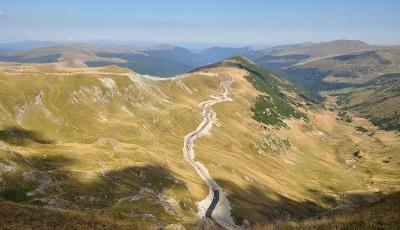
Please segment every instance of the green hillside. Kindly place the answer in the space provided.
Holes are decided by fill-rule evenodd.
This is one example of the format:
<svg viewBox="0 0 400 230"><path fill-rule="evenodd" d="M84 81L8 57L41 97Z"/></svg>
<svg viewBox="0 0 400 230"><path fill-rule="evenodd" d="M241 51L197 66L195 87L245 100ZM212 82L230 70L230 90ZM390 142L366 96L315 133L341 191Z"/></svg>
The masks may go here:
<svg viewBox="0 0 400 230"><path fill-rule="evenodd" d="M356 112L360 116L367 118L374 124L386 130L400 130L400 74L386 74L388 75L383 75L372 80L363 85L363 86L340 91L326 92L327 95L337 97L337 105L343 110L347 110Z"/></svg>
<svg viewBox="0 0 400 230"><path fill-rule="evenodd" d="M296 94L310 102L315 102L311 95L307 91L295 86L282 78L274 74L242 57L234 57L235 60L239 61L240 65L248 71L248 74L245 78L252 83L255 88L264 94L256 97L254 105L251 109L254 119L267 125L272 125L285 126L283 119L293 117L298 119L302 118L307 119L306 115L298 111L294 106L301 106L300 102L296 105L296 101L283 92Z"/></svg>

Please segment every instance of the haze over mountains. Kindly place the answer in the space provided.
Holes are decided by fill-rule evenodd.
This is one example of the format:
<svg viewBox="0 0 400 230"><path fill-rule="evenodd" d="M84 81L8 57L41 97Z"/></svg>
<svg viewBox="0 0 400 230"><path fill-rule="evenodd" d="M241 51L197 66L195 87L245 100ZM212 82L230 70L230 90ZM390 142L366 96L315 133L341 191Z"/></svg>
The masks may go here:
<svg viewBox="0 0 400 230"><path fill-rule="evenodd" d="M142 74L146 74L164 77L183 73L205 65L213 63L235 55L242 54L251 53L252 49L248 47L240 48L231 48L213 47L196 53L184 48L167 44L162 44L145 48L141 48L126 46L118 46L83 44L73 44L46 46L34 49L27 49L10 51L17 46L16 44L3 44L3 49L9 51L0 53L0 61L12 62L39 63L50 63L59 62L67 66L74 66L78 67L87 66L102 66L114 64L132 69ZM32 44L32 46L39 46L43 43L38 44Z"/></svg>
<svg viewBox="0 0 400 230"><path fill-rule="evenodd" d="M5 50L16 50L7 52L3 51L0 57L0 61L33 62L44 63L61 62L68 66L102 66L111 64L115 64L133 69L142 74L149 74L163 77L182 73L198 67L213 63L235 55L242 55L274 71L281 72L288 67L296 65L303 62L310 62L344 54L369 50L379 50L381 47L370 45L361 41L345 40L337 40L337 41L317 43L306 43L294 45L277 46L261 50L254 50L249 47L238 48L220 47L213 47L197 52L193 52L185 48L167 44L158 45L147 48L141 48L128 46L79 44L73 44L46 46L50 42L45 42L31 43L30 46L40 48L26 49L29 45L23 42L19 47L17 44L4 44L0 47ZM153 65L157 62L157 67Z"/></svg>

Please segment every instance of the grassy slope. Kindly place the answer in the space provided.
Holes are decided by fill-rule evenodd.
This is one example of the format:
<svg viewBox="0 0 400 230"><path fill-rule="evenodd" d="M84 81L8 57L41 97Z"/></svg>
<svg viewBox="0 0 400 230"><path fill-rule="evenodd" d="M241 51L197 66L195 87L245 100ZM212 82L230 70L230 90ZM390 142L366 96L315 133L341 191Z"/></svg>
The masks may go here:
<svg viewBox="0 0 400 230"><path fill-rule="evenodd" d="M265 128L253 119L253 113L249 107L257 96L266 92L254 91L252 84L244 78L234 78L235 82L232 86L231 95L233 102L215 105L218 121L212 132L212 136L207 136L198 140L195 149L197 158L204 163L213 177L217 179L227 193L233 208L233 214L238 221L246 219L252 222L269 221L287 216L296 217L311 215L334 206L342 202L343 195L349 199L354 196L368 197L370 193L378 190L368 191L368 184L371 183L382 191L394 189L398 189L399 182L396 178L399 172L396 165L400 160L396 154L400 146L396 143L399 139L394 135L377 132L372 138L357 131L354 123L349 124L336 120L336 114L318 109L313 109L305 107L300 110L308 115L309 123L297 119L285 120L289 128L277 130L276 127ZM345 161L354 159L352 153L361 147L368 155L355 162L356 167L352 169ZM207 70L211 72L221 71L221 67L215 66ZM392 157L391 163L385 163L381 161L388 157ZM306 101L301 97L295 96L296 102Z"/></svg>
<svg viewBox="0 0 400 230"><path fill-rule="evenodd" d="M71 211L60 211L44 209L39 207L31 207L5 201L0 201L0 228L3 229L112 229L148 229L156 227L148 223L146 224L142 222L138 223L123 221L99 216ZM327 215L319 219L308 219L297 222L285 221L280 222L275 225L259 226L252 227L252 229L323 229L395 229L400 223L400 212L398 204L400 201L400 195L396 193L390 195L379 201L370 204L366 204Z"/></svg>
<svg viewBox="0 0 400 230"><path fill-rule="evenodd" d="M76 208L82 209L95 207L113 216L116 211L128 219L148 213L156 217L155 221L172 222L192 222L195 213L194 200L182 180L187 178L186 183L193 181L192 189L195 191L203 186L189 166L181 158L183 136L202 119L197 106L200 101L207 99L209 94L218 89L219 77L200 76L210 80L208 87L189 95L180 85L178 81L155 82L137 77L131 79L127 76L108 74L84 73L79 72L70 76L42 74L54 70L46 66L31 66L22 74L14 75L10 77L2 76L0 82L2 90L1 95L1 160L2 166L10 167L10 171L3 172L2 196L17 201L46 205ZM192 78L183 80L192 90L203 87ZM140 199L117 204L119 199L128 197L138 195ZM166 199L173 198L177 203L168 204L157 194L163 194ZM154 193L141 191L142 188L151 189ZM163 205L167 205L172 210L169 214ZM103 79L114 84L106 86ZM27 191L34 191L31 196L25 195ZM15 198L8 194L20 194ZM98 69L103 73L110 70ZM13 186L16 181L19 186Z"/></svg>
<svg viewBox="0 0 400 230"><path fill-rule="evenodd" d="M350 230L365 229L398 229L400 222L400 208L398 204L400 203L400 193L394 193L379 201L369 204L362 205L348 209L343 211L339 211L335 214L328 215L319 219L304 220L300 222L296 222L284 221L275 225L253 227L254 230L269 229L304 229L308 230L323 229L346 229Z"/></svg>
<svg viewBox="0 0 400 230"><path fill-rule="evenodd" d="M52 210L31 206L27 206L11 202L0 200L0 229L8 230L19 229L78 229L82 230L91 229L148 229L156 227L148 223L137 223L108 218L93 214L90 214L73 211L64 211Z"/></svg>
<svg viewBox="0 0 400 230"><path fill-rule="evenodd" d="M299 87L297 87L280 77L253 63L241 57L236 57L235 60L239 61L240 65L248 71L247 80L252 83L255 88L265 94L256 97L255 102L251 110L253 113L253 118L258 121L267 125L285 126L283 119L293 117L298 119L302 118L306 119L305 114L298 111L295 107L295 101L285 95L285 93L292 93L314 103L314 99L304 90ZM296 105L301 106L301 103Z"/></svg>
<svg viewBox="0 0 400 230"><path fill-rule="evenodd" d="M194 129L201 120L199 103L210 98L210 94L219 90L219 82L231 76L235 81L230 92L233 101L216 105L217 120L211 134L197 140L195 147L197 159L206 165L210 173L222 186L232 204L233 214L238 222L244 219L254 222L264 222L287 217L308 216L335 206L342 201L342 196L353 198L355 193L368 197L368 183L374 183L373 188L385 191L398 189L398 157L394 154L399 148L398 139L390 133L377 132L371 137L357 131L354 125L335 120L335 113L305 107L300 110L310 119L308 123L298 119L284 120L289 129L266 128L252 118L251 107L256 97L266 92L254 90L253 85L243 77L249 74L242 68L220 65L201 70L209 75L198 72L179 80L153 81L137 77L131 78L120 69L66 69L47 66L30 66L23 70L13 67L6 67L0 77L1 91L0 98L1 129L3 134L0 146L2 173L2 196L12 200L35 205L84 210L90 208L106 216L163 224L180 222L188 225L196 220L194 202L204 198L209 192L194 170L182 159L182 144L184 135ZM354 170L345 161L353 159L353 152L360 147L367 155L353 163L357 166ZM282 90L292 101L306 103L303 98L288 90ZM381 162L391 156L390 163ZM171 198L177 202L165 202Z"/></svg>
<svg viewBox="0 0 400 230"><path fill-rule="evenodd" d="M375 124L386 130L399 130L399 101L398 92L400 87L397 75L400 71L400 49L398 46L378 48L372 50L341 55L302 63L283 70L282 70L289 80L303 85L308 89L315 92L323 91L323 96L331 95L337 97L337 102L341 108L355 112L361 116L368 118Z"/></svg>
<svg viewBox="0 0 400 230"><path fill-rule="evenodd" d="M399 118L400 114L399 107L400 109L400 74L386 74L388 75L383 75L369 82L362 87L354 88L350 88L345 90L328 92L324 92L325 96L336 97L335 101L342 110L348 110L353 111L363 117L370 119L372 123L386 130L400 130Z"/></svg>

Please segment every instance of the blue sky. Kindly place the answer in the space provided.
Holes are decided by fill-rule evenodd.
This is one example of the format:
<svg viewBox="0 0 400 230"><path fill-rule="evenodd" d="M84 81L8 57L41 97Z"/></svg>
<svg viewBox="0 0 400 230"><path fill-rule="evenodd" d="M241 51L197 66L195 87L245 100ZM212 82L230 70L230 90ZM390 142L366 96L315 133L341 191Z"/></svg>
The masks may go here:
<svg viewBox="0 0 400 230"><path fill-rule="evenodd" d="M141 40L174 43L195 42L221 44L279 44L296 43L310 41L325 41L337 39L358 39L377 44L400 44L400 0L382 0L378 1L360 0L345 1L287 0L280 1L258 0L247 1L243 0L144 0L140 1L114 0L0 0L0 42L5 42L27 40L49 40L56 41L79 40Z"/></svg>

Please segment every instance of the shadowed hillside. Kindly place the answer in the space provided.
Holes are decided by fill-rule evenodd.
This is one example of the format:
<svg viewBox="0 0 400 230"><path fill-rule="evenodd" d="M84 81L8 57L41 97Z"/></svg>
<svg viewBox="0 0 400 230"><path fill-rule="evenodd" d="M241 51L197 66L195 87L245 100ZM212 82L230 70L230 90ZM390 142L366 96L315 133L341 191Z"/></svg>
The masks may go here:
<svg viewBox="0 0 400 230"><path fill-rule="evenodd" d="M400 202L400 193L394 193L384 197L380 200L371 204L360 205L346 210L338 210L335 212L317 218L305 220L297 222L291 221L283 221L274 225L252 227L253 230L286 229L306 229L310 230L319 229L355 229L353 230L362 229L397 229L400 222L400 210L398 205Z"/></svg>

